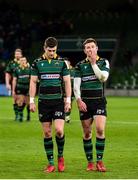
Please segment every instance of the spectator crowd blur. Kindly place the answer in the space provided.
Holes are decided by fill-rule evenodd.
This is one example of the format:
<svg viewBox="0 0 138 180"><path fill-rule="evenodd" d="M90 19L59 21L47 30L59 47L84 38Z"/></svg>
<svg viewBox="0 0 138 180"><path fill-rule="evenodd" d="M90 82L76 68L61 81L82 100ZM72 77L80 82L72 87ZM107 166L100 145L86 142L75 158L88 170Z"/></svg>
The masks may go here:
<svg viewBox="0 0 138 180"><path fill-rule="evenodd" d="M73 36L77 38L90 35L95 38L99 37L106 38L110 37L119 39L119 43L116 61L113 65L117 67L120 67L125 65L127 69L130 69L130 66L135 66L138 62L137 58L138 44L136 40L138 35L137 36L138 27L137 16L135 5L127 3L123 5L114 6L103 9L98 8L86 10L74 10L70 9L62 11L40 12L39 13L33 12L29 13L25 12L18 7L16 3L11 3L11 4L6 1L1 1L0 4L0 68L0 83L4 83L4 73L5 67L7 63L12 57L14 50L18 47L22 48L24 53L31 61L34 56L33 52L37 49L39 49L40 42L44 41L45 38L49 36L54 36L63 38ZM113 85L112 81L110 84Z"/></svg>

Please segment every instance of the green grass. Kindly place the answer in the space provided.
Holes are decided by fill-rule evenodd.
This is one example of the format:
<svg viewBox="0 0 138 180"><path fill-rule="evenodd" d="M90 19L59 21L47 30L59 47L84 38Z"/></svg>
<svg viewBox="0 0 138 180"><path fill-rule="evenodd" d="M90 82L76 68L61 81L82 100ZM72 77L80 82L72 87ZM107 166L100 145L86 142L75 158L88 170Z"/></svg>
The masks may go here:
<svg viewBox="0 0 138 180"><path fill-rule="evenodd" d="M108 116L106 128L106 145L104 157L104 161L108 171L106 173L92 172L86 172L86 166L87 164L83 149L82 142L82 131L79 119L77 108L75 102L73 105L73 110L71 115L72 119L71 124L65 124L65 129L66 139L64 155L65 157L66 168L65 172L61 173L56 172L49 174L43 173L43 169L47 162L43 146L43 136L40 124L37 117L37 113L32 114L32 118L31 122L25 122L21 123L13 121L12 99L5 97L0 97L0 178L7 179L77 179L123 179L127 178L130 179L134 179L138 177L138 132L138 102L137 98L130 98L108 97ZM55 150L54 155L56 166L57 164L56 144L54 140ZM94 158L95 156L95 149L94 151ZM54 137L54 131L53 134Z"/></svg>

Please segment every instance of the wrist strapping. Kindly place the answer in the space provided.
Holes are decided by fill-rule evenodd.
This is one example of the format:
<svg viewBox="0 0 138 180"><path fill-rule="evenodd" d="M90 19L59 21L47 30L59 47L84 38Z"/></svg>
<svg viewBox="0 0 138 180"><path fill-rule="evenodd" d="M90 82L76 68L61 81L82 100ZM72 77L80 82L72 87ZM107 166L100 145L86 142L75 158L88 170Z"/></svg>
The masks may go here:
<svg viewBox="0 0 138 180"><path fill-rule="evenodd" d="M34 97L30 97L30 104L33 103L34 103Z"/></svg>
<svg viewBox="0 0 138 180"><path fill-rule="evenodd" d="M71 103L71 97L66 97L66 103Z"/></svg>

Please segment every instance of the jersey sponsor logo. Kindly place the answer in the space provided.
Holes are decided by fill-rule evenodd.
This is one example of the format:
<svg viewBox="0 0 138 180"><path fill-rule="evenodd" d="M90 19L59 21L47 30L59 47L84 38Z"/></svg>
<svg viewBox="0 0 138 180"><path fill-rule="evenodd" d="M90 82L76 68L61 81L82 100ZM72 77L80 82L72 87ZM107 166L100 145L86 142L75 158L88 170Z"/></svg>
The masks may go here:
<svg viewBox="0 0 138 180"><path fill-rule="evenodd" d="M41 75L41 79L59 79L60 75L58 74L43 74L45 75Z"/></svg>
<svg viewBox="0 0 138 180"><path fill-rule="evenodd" d="M94 80L98 78L94 75L90 76L86 76L82 78L82 81Z"/></svg>
<svg viewBox="0 0 138 180"><path fill-rule="evenodd" d="M29 78L29 75L20 75L19 78Z"/></svg>

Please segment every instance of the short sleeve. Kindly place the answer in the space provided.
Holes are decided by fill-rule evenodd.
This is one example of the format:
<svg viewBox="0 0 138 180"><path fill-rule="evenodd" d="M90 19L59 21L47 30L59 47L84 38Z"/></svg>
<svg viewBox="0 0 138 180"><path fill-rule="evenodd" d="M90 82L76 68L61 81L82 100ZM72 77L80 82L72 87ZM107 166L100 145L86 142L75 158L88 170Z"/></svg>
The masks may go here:
<svg viewBox="0 0 138 180"><path fill-rule="evenodd" d="M75 67L74 74L74 78L77 77L81 77L81 75L80 64L77 64Z"/></svg>
<svg viewBox="0 0 138 180"><path fill-rule="evenodd" d="M36 76L38 76L38 72L37 63L38 62L34 61L31 66L31 75Z"/></svg>

